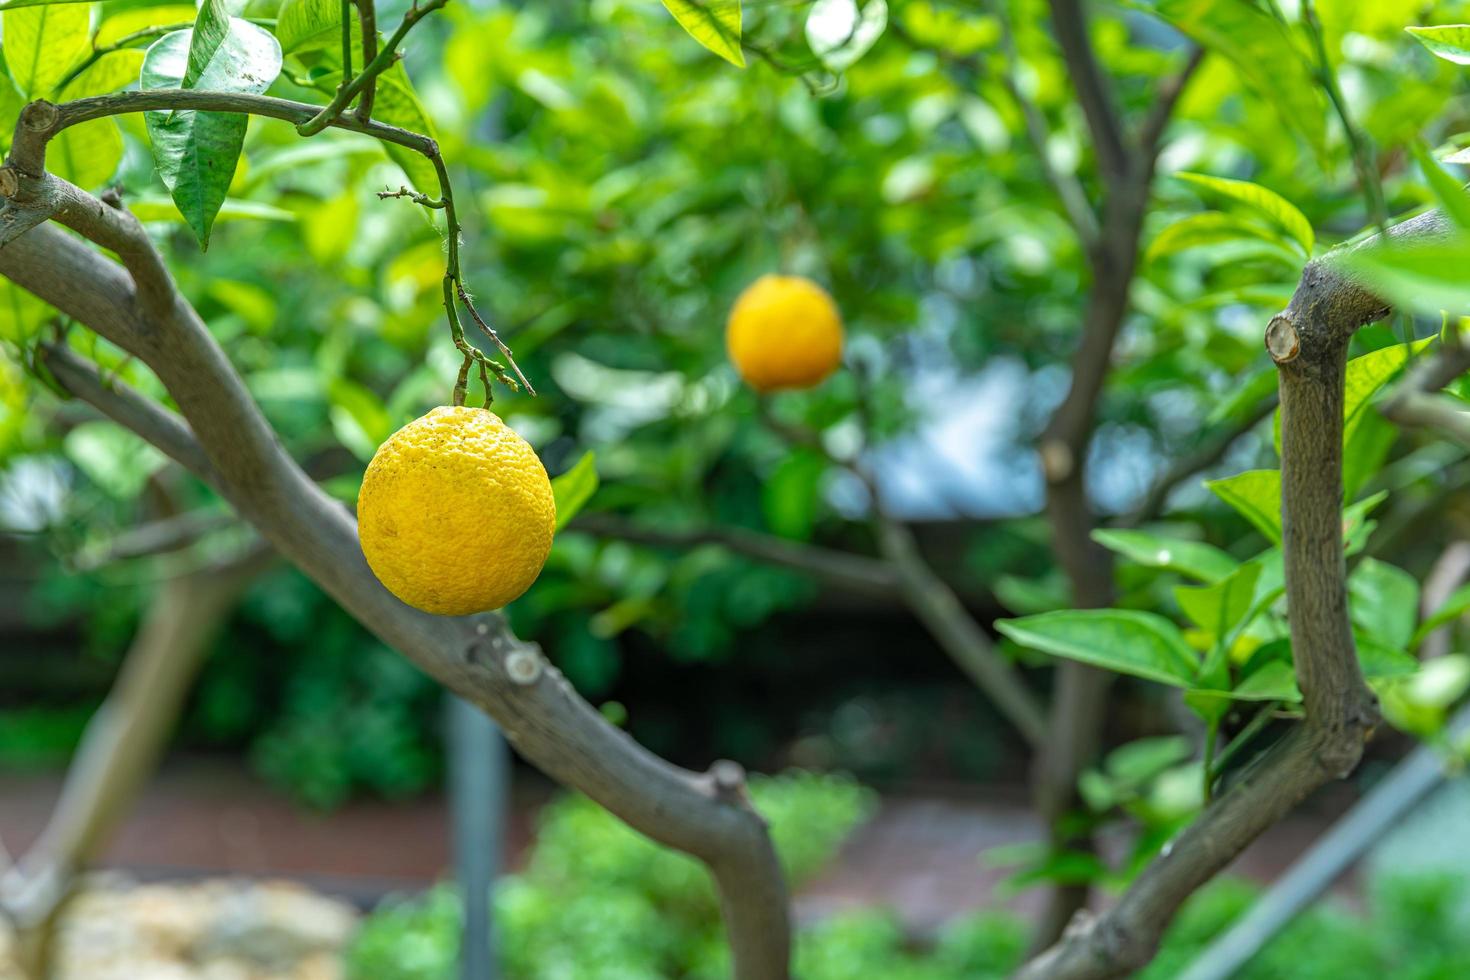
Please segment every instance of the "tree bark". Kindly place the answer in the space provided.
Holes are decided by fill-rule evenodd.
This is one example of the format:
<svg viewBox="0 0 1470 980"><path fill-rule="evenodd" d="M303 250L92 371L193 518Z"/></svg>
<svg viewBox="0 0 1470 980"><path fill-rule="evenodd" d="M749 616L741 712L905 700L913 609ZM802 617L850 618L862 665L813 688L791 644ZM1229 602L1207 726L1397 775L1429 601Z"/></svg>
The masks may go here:
<svg viewBox="0 0 1470 980"><path fill-rule="evenodd" d="M1152 959L1165 928L1185 898L1233 860L1247 845L1319 786L1352 773L1379 719L1376 698L1362 681L1350 623L1341 521L1344 378L1348 343L1356 329L1389 313L1388 304L1338 269L1336 253L1309 264L1287 309L1268 324L1265 344L1278 368L1282 419L1282 518L1288 616L1297 675L1304 698L1305 720L1245 771L1241 779L1166 847L1112 908L1096 918L1078 919L1057 944L1024 966L1017 976L1026 980L1100 980L1124 975ZM1389 231L1389 240L1440 234L1444 219L1430 213ZM1377 236L1357 247L1372 247L1383 240Z"/></svg>

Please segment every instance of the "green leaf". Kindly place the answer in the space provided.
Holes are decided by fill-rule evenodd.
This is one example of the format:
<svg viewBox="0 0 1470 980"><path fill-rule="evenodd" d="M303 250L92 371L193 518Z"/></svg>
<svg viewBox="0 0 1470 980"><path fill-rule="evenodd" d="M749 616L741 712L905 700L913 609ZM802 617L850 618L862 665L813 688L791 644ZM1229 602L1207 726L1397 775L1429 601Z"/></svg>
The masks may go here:
<svg viewBox="0 0 1470 980"><path fill-rule="evenodd" d="M1205 582L1215 582L1232 574L1239 564L1226 553L1209 544L1167 537L1146 532L1125 530L1097 530L1091 535L1096 542L1140 565L1174 571Z"/></svg>
<svg viewBox="0 0 1470 980"><path fill-rule="evenodd" d="M1461 181L1452 176L1431 157L1422 144L1416 141L1411 148L1417 162L1442 210L1460 228L1470 228L1470 200Z"/></svg>
<svg viewBox="0 0 1470 980"><path fill-rule="evenodd" d="M1355 631L1355 641L1360 666L1365 677L1370 678L1400 677L1412 674L1419 669L1419 661L1409 654L1360 631Z"/></svg>
<svg viewBox="0 0 1470 980"><path fill-rule="evenodd" d="M1186 216L1163 228L1150 243L1145 254L1145 262L1153 262L1194 248L1214 246L1224 242L1243 240L1260 241L1280 247L1284 257L1296 265L1300 265L1300 257L1294 241L1257 222L1219 211L1208 211Z"/></svg>
<svg viewBox="0 0 1470 980"><path fill-rule="evenodd" d="M592 497L599 485L594 452L585 453L573 467L551 481L556 509L556 528L558 532L570 522Z"/></svg>
<svg viewBox="0 0 1470 980"><path fill-rule="evenodd" d="M229 14L222 0L204 0L199 10L190 39L186 69L180 87L187 89L208 88L199 84L217 57L229 34L231 26Z"/></svg>
<svg viewBox="0 0 1470 980"><path fill-rule="evenodd" d="M1208 488L1245 517L1274 544L1281 544L1281 486L1279 470L1251 470L1224 479L1205 482Z"/></svg>
<svg viewBox="0 0 1470 980"><path fill-rule="evenodd" d="M214 220L223 204L242 149L248 120L243 114L180 110L171 114L159 111L144 114L158 173L203 249L207 247ZM191 87L203 90L259 94L267 89L281 69L281 49L273 35L238 18L230 20L224 39L213 50ZM165 36L148 49L142 69L142 84L145 89L181 87L193 66L192 31L180 31Z"/></svg>
<svg viewBox="0 0 1470 980"><path fill-rule="evenodd" d="M1306 258L1310 257L1314 246L1314 234L1311 224L1302 212L1280 195L1265 187L1248 181L1217 177L1196 173L1178 172L1174 176L1214 194L1244 205L1267 219L1285 232Z"/></svg>
<svg viewBox="0 0 1470 980"><path fill-rule="evenodd" d="M767 523L771 530L783 537L798 539L809 538L815 523L820 495L820 484L827 471L826 459L815 452L803 450L787 455L764 483L761 490L762 509Z"/></svg>
<svg viewBox="0 0 1470 980"><path fill-rule="evenodd" d="M266 220L292 223L298 220L296 213L266 203L249 200L226 198L215 216L216 221L231 220ZM144 195L128 200L128 209L141 221L173 221L182 217L175 203L170 199L149 195Z"/></svg>
<svg viewBox="0 0 1470 980"><path fill-rule="evenodd" d="M283 51L288 54L334 45L340 48L341 16L341 0L287 0L280 7L275 28L275 32Z"/></svg>
<svg viewBox="0 0 1470 980"><path fill-rule="evenodd" d="M1277 392L1279 374L1275 366L1267 366L1254 373L1244 380L1233 385L1213 407L1205 421L1212 426L1226 419L1244 418L1248 413Z"/></svg>
<svg viewBox="0 0 1470 980"><path fill-rule="evenodd" d="M328 385L329 415L334 431L341 443L363 462L371 460L377 448L394 430L393 420L377 395L364 386L345 378L333 378Z"/></svg>
<svg viewBox="0 0 1470 980"><path fill-rule="evenodd" d="M1420 625L1408 644L1409 648L1417 648L1428 635L1440 627L1461 617L1470 609L1470 584L1466 584L1455 590L1435 612Z"/></svg>
<svg viewBox="0 0 1470 980"><path fill-rule="evenodd" d="M1288 127L1303 135L1319 159L1326 160L1326 102L1303 49L1287 27L1257 5L1237 0L1157 0L1151 11L1202 46L1229 61L1247 87L1267 105L1275 110Z"/></svg>
<svg viewBox="0 0 1470 980"><path fill-rule="evenodd" d="M1470 308L1470 281L1463 272L1470 266L1470 233L1460 232L1430 240L1407 242L1389 240L1354 249L1336 258L1346 272L1361 278L1373 291L1403 310L1434 316L1445 310L1459 311Z"/></svg>
<svg viewBox="0 0 1470 980"><path fill-rule="evenodd" d="M1022 646L1122 673L1185 688L1193 684L1199 664L1197 657L1173 623L1158 615L1140 611L1107 609L1103 610L1062 610L1019 619L998 620L995 625L1000 632Z"/></svg>
<svg viewBox="0 0 1470 980"><path fill-rule="evenodd" d="M887 25L888 9L886 0L866 0L860 11L857 0L816 0L808 13L804 31L808 45L820 61L832 72L843 72L869 51L881 36Z"/></svg>
<svg viewBox="0 0 1470 980"><path fill-rule="evenodd" d="M92 0L6 0L6 2L0 2L0 11L5 11L42 6L54 6L66 4L74 5L84 3L90 3Z"/></svg>
<svg viewBox="0 0 1470 980"><path fill-rule="evenodd" d="M105 17L100 23L93 41L94 48L99 49L113 46L124 37L149 28L173 26L181 29L196 20L197 10L193 4L174 4L125 10Z"/></svg>
<svg viewBox="0 0 1470 980"><path fill-rule="evenodd" d="M24 9L13 9L14 5L7 5L0 24L3 31L4 55L11 77L23 96L33 99L51 96L67 75L90 51L90 7L72 4L60 6L28 6Z"/></svg>
<svg viewBox="0 0 1470 980"><path fill-rule="evenodd" d="M116 172L125 152L123 137L114 119L97 119L65 129L52 141L47 157L48 168L59 176L86 190L93 190L109 182Z"/></svg>
<svg viewBox="0 0 1470 980"><path fill-rule="evenodd" d="M313 68L313 85L326 96L334 95L341 79L341 5L339 0L290 0L282 6L275 31L285 53L298 55ZM402 63L397 62L377 78L373 114L375 120L432 138L436 136L435 128L417 96ZM406 147L380 142L379 146L403 170L413 188L437 196L438 178L433 164L422 155ZM360 34L353 33L354 62L361 65L363 59Z"/></svg>
<svg viewBox="0 0 1470 980"><path fill-rule="evenodd" d="M1446 708L1456 703L1470 687L1470 658L1463 654L1448 654L1423 663L1418 671L1408 681L1401 692L1417 706L1433 708Z"/></svg>
<svg viewBox="0 0 1470 980"><path fill-rule="evenodd" d="M149 477L166 463L167 459L157 450L129 431L108 422L97 421L83 423L70 431L64 441L66 455L95 485L114 498L122 500L134 499L142 490Z"/></svg>
<svg viewBox="0 0 1470 980"><path fill-rule="evenodd" d="M1434 26L1409 26L1405 29L1431 52L1438 57L1456 64L1470 65L1470 25L1457 24Z"/></svg>
<svg viewBox="0 0 1470 980"><path fill-rule="evenodd" d="M60 96L63 101L118 92L138 82L145 53L140 49L123 49L105 54L79 73L64 86Z"/></svg>
<svg viewBox="0 0 1470 980"><path fill-rule="evenodd" d="M662 0L663 4L690 36L711 51L738 67L745 67L746 62L741 48L742 14L740 0Z"/></svg>
<svg viewBox="0 0 1470 980"><path fill-rule="evenodd" d="M1201 587L1178 586L1173 591L1183 613L1198 625L1218 638L1224 638L1254 607L1257 581L1261 573L1261 564L1248 563L1239 567L1235 572L1212 585Z"/></svg>
<svg viewBox="0 0 1470 980"><path fill-rule="evenodd" d="M1353 572L1349 580L1350 607L1353 620L1359 628L1395 648L1410 646L1415 630L1420 591L1417 580L1405 570L1373 558L1364 558Z"/></svg>
<svg viewBox="0 0 1470 980"><path fill-rule="evenodd" d="M1246 677L1228 694L1236 700L1257 701L1277 701L1300 702L1302 698L1291 664L1281 660L1273 660L1266 663Z"/></svg>

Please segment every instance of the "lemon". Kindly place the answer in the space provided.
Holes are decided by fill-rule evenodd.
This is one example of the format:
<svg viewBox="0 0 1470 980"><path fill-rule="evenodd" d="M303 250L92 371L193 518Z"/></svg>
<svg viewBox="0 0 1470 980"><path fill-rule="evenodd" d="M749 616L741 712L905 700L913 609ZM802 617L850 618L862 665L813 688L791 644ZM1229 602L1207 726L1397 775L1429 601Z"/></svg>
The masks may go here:
<svg viewBox="0 0 1470 980"><path fill-rule="evenodd" d="M843 327L840 314L830 295L817 283L802 277L767 275L756 280L740 294L730 312L726 330L726 349L740 376L753 388L761 392L814 387L839 367L843 344Z"/></svg>
<svg viewBox="0 0 1470 980"><path fill-rule="evenodd" d="M493 413L482 408L439 407L399 429L378 448L366 471L358 497L359 540L371 570L388 590L410 606L440 615L464 615L504 606L525 592L538 576L551 547L557 514L548 475L532 447Z"/></svg>

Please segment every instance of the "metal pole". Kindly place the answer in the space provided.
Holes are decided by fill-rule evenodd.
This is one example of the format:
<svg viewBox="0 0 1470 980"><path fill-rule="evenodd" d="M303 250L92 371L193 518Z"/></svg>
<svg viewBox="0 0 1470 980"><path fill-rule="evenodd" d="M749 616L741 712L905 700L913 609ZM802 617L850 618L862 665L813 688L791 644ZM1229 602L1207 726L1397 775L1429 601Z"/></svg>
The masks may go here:
<svg viewBox="0 0 1470 980"><path fill-rule="evenodd" d="M509 769L507 748L495 725L482 711L459 698L450 695L448 706L449 783L455 875L461 892L464 915L461 942L461 980L495 980L499 977L491 902L492 889L499 872L503 852Z"/></svg>

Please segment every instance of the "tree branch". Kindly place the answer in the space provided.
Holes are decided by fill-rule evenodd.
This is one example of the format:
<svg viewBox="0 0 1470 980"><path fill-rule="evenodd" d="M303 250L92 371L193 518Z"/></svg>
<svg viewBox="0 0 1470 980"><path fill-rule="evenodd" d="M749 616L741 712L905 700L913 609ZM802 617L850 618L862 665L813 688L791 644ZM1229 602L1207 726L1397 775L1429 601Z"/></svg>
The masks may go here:
<svg viewBox="0 0 1470 980"><path fill-rule="evenodd" d="M311 117L297 126L300 136L312 136L331 125L337 125L343 113L359 93L363 91L398 60L397 49L411 29L428 14L443 7L448 0L424 0L421 5L415 0L405 14L398 27L376 54L368 60L359 74L350 78L351 70L350 61L344 63L344 78L332 101ZM350 32L350 23L344 15L342 27L344 32ZM367 59L367 32L363 36L364 56ZM365 122L369 114L361 114L359 121Z"/></svg>
<svg viewBox="0 0 1470 980"><path fill-rule="evenodd" d="M1033 747L1043 745L1047 738L1046 713L1013 664L1002 656L989 637L972 618L952 588L934 573L922 556L911 529L887 510L879 483L859 457L843 458L830 452L817 433L780 421L763 401L757 409L762 422L787 441L819 452L830 462L852 473L867 490L872 510L872 523L883 559L894 574L907 605L947 655L991 701ZM858 408L865 434L871 432L866 386L862 373L854 368L859 387Z"/></svg>
<svg viewBox="0 0 1470 980"><path fill-rule="evenodd" d="M154 768L178 719L185 697L211 638L243 589L275 558L268 549L257 544L236 558L163 582L130 646L112 690L90 720L68 770L61 795L42 834L0 882L0 906L16 927L21 958L29 962L32 976L46 976L55 918L70 894L76 875L95 859L107 838Z"/></svg>
<svg viewBox="0 0 1470 980"><path fill-rule="evenodd" d="M1114 907L1095 920L1078 922L1063 939L1020 971L1025 980L1089 980L1119 976L1147 962L1179 904L1310 792L1353 771L1379 718L1376 700L1361 678L1349 618L1341 520L1344 378L1348 343L1358 327L1388 314L1388 304L1339 271L1333 255L1309 264L1288 307L1268 324L1265 343L1279 370L1282 419L1282 516L1288 614L1296 671L1305 700L1305 722L1294 729L1161 853ZM1395 228L1388 237L1433 233L1439 219L1425 216ZM1358 247L1372 247L1381 236Z"/></svg>
<svg viewBox="0 0 1470 980"><path fill-rule="evenodd" d="M1066 64L1091 134L1100 169L1108 182L1125 179L1132 168L1132 158L1126 145L1123 128L1118 115L1110 82L1100 69L1088 33L1087 19L1080 0L1050 0L1054 33Z"/></svg>
<svg viewBox="0 0 1470 980"><path fill-rule="evenodd" d="M142 311L126 271L75 239L49 227L39 227L0 250L0 273L133 354L152 368L175 400L211 464L201 472L267 540L373 632L445 686L494 716L514 746L550 776L583 792L652 839L700 858L711 870L721 895L739 980L780 980L788 975L789 917L780 867L761 818L734 794L717 794L713 777L674 767L638 745L579 697L536 647L516 640L500 614L455 618L431 616L404 605L381 586L363 559L352 516L311 482L286 454L225 356L187 301L174 290L166 315L154 317ZM141 227L129 216L124 222L134 237L123 257L145 280L156 258ZM99 408L129 409L124 417L156 424L158 420L117 398L100 400ZM199 459L185 449L175 455Z"/></svg>
<svg viewBox="0 0 1470 980"><path fill-rule="evenodd" d="M797 542L741 528L702 528L685 531L667 530L639 524L609 513L585 513L573 520L569 530L656 547L684 550L704 545L715 545L762 562L808 574L829 585L872 596L890 596L899 586L899 577L889 564L874 558Z"/></svg>
<svg viewBox="0 0 1470 980"><path fill-rule="evenodd" d="M1278 403L1278 398L1274 395L1264 399L1236 422L1205 435L1193 450L1177 458L1151 486L1144 498L1132 512L1117 523L1123 527L1137 527L1154 519L1162 514L1172 492L1187 479L1216 464L1237 441L1273 412Z"/></svg>

